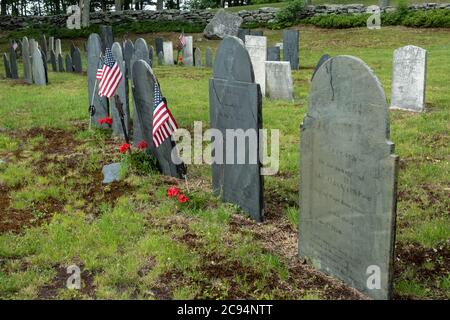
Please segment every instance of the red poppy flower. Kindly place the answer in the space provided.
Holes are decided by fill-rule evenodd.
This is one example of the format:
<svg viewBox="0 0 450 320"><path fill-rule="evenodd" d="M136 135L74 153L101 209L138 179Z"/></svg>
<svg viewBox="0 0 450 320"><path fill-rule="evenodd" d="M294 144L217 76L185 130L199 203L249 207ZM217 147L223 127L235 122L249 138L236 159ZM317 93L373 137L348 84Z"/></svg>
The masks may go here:
<svg viewBox="0 0 450 320"><path fill-rule="evenodd" d="M188 197L183 194L180 194L178 197L178 202L181 203L186 203L189 199Z"/></svg>
<svg viewBox="0 0 450 320"><path fill-rule="evenodd" d="M105 117L104 119L104 123L109 124L107 125L112 125L113 121L111 117Z"/></svg>
<svg viewBox="0 0 450 320"><path fill-rule="evenodd" d="M139 142L137 145L137 149L142 150L143 150L147 149L148 145L148 143L147 142L143 140L144 141Z"/></svg>
<svg viewBox="0 0 450 320"><path fill-rule="evenodd" d="M102 118L101 118L96 121L100 124L103 124L104 123L104 119Z"/></svg>
<svg viewBox="0 0 450 320"><path fill-rule="evenodd" d="M130 144L124 143L126 144L122 144L119 149L119 152L122 153L123 153L127 152L130 148Z"/></svg>
<svg viewBox="0 0 450 320"><path fill-rule="evenodd" d="M176 196L180 193L180 189L176 187L170 187L167 191L167 196L170 198Z"/></svg>

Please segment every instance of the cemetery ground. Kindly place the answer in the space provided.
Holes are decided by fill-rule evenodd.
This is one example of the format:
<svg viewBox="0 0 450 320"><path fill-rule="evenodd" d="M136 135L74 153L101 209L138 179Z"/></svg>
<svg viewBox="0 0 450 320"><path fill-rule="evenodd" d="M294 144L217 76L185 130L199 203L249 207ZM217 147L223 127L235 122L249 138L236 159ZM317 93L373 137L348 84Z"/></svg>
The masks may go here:
<svg viewBox="0 0 450 320"><path fill-rule="evenodd" d="M363 59L378 76L389 100L393 50L404 45L412 44L428 49L428 64L426 112L421 114L398 111L390 111L391 137L400 158L398 189L394 298L399 299L450 299L450 183L449 178L450 58L450 30L392 27L374 31L365 29L325 30L301 26L300 41L300 70L293 73L296 98L295 103L263 100L263 128L280 129L280 171L276 176L265 177L265 223L258 224L247 218L234 206L222 203L212 195L210 169L207 165L188 165L188 186L182 181L137 169L129 160L123 171L125 179L107 186L102 185L102 166L127 157L119 154L118 147L122 142L105 130L88 130L86 77L74 74L49 72L50 84L44 87L26 85L22 80L12 81L0 80L0 158L7 163L0 165L0 299L48 298L103 299L229 298L324 299L364 299L361 295L339 282L316 271L298 259L297 250L299 163L299 126L306 112L310 79L315 65L322 54L349 54ZM180 126L192 131L194 121L202 121L205 130L209 124L208 80L212 74L211 69L174 66L155 66L154 70L171 109ZM66 289L66 268L75 263L81 268L82 287L80 291ZM189 195L189 203L182 205L167 197L167 188L176 185ZM198 33L193 39L202 50L209 46L216 50L220 41L204 41ZM281 41L281 31L264 30L270 44ZM130 36L143 37L152 45L158 33ZM7 48L6 34L0 34L0 48ZM163 38L175 40L178 35L166 33ZM63 40L65 53L71 41ZM77 39L80 49L85 39Z"/></svg>

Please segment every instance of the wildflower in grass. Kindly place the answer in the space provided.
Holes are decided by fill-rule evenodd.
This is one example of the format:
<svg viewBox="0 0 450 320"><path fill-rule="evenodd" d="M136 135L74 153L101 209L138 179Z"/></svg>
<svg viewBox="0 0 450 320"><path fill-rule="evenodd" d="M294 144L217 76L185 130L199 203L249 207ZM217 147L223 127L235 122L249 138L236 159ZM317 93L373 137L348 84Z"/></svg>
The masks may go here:
<svg viewBox="0 0 450 320"><path fill-rule="evenodd" d="M119 152L122 153L126 153L130 148L130 144L124 143L126 144L122 144L119 149Z"/></svg>
<svg viewBox="0 0 450 320"><path fill-rule="evenodd" d="M143 150L147 149L148 145L149 144L145 141L143 140L137 144L137 149L139 150Z"/></svg>
<svg viewBox="0 0 450 320"><path fill-rule="evenodd" d="M100 124L107 124L111 126L113 122L112 118L110 117L104 117L106 118L101 118L96 121Z"/></svg>
<svg viewBox="0 0 450 320"><path fill-rule="evenodd" d="M167 191L167 196L170 198L177 196L180 192L180 189L176 187L170 187Z"/></svg>
<svg viewBox="0 0 450 320"><path fill-rule="evenodd" d="M181 195L178 195L178 202L181 203L186 203L189 199L188 197L183 194L179 194Z"/></svg>

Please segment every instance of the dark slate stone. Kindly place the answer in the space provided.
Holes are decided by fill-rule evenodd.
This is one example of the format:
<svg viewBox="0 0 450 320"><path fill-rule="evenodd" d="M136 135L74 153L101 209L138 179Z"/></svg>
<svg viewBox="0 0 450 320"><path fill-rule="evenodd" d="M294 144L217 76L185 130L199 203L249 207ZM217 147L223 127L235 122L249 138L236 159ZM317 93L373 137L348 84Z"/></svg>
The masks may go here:
<svg viewBox="0 0 450 320"><path fill-rule="evenodd" d="M268 47L267 50L267 61L280 61L280 47L276 46L272 47Z"/></svg>
<svg viewBox="0 0 450 320"><path fill-rule="evenodd" d="M70 55L73 61L73 55L76 48L75 44L74 44L72 40L70 47Z"/></svg>
<svg viewBox="0 0 450 320"><path fill-rule="evenodd" d="M263 31L261 30L250 30L250 34L248 35L255 36L263 36Z"/></svg>
<svg viewBox="0 0 450 320"><path fill-rule="evenodd" d="M213 67L213 54L212 49L208 47L205 51L205 61L206 67L211 68Z"/></svg>
<svg viewBox="0 0 450 320"><path fill-rule="evenodd" d="M65 59L65 71L68 72L73 72L73 68L72 59L70 55L68 54L66 54Z"/></svg>
<svg viewBox="0 0 450 320"><path fill-rule="evenodd" d="M291 65L292 70L299 70L299 30L283 30L283 61L289 61Z"/></svg>
<svg viewBox="0 0 450 320"><path fill-rule="evenodd" d="M223 9L219 9L216 13L212 19L208 23L203 32L204 37L208 39L222 39L228 36L237 36L239 28L243 21L243 18L238 15L233 13L227 12Z"/></svg>
<svg viewBox="0 0 450 320"><path fill-rule="evenodd" d="M46 85L47 81L46 82L45 70L41 52L39 49L35 48L33 52L32 61L32 68L33 82L38 85Z"/></svg>
<svg viewBox="0 0 450 320"><path fill-rule="evenodd" d="M81 54L79 48L75 48L72 55L73 71L73 72L81 74L83 72Z"/></svg>
<svg viewBox="0 0 450 320"><path fill-rule="evenodd" d="M330 56L327 54L323 54L325 55L322 55L317 64L314 70L313 75L312 75L311 79L312 81L317 71L321 66L323 64L329 59L330 59Z"/></svg>
<svg viewBox="0 0 450 320"><path fill-rule="evenodd" d="M47 41L46 37L43 33L40 38L40 42L39 42L41 53L45 54L45 56L48 56Z"/></svg>
<svg viewBox="0 0 450 320"><path fill-rule="evenodd" d="M10 46L9 60L10 64L11 76L12 79L17 79L19 78L18 74L17 57L16 52L12 46Z"/></svg>
<svg viewBox="0 0 450 320"><path fill-rule="evenodd" d="M149 49L149 63L150 67L153 67L154 54L154 50L153 46L150 46Z"/></svg>
<svg viewBox="0 0 450 320"><path fill-rule="evenodd" d="M65 71L64 64L64 60L61 54L58 54L57 64L58 68L58 72L63 72Z"/></svg>
<svg viewBox="0 0 450 320"><path fill-rule="evenodd" d="M111 48L114 41L113 31L111 26L101 25L99 29L100 30L100 34L102 46L102 52L104 53L106 49L107 48Z"/></svg>
<svg viewBox="0 0 450 320"><path fill-rule="evenodd" d="M33 84L32 77L31 62L31 58L29 48L29 43L27 37L24 37L22 41L22 58L23 66L24 80L29 84Z"/></svg>
<svg viewBox="0 0 450 320"><path fill-rule="evenodd" d="M194 66L197 67L202 67L202 56L200 48L195 48L194 51Z"/></svg>
<svg viewBox="0 0 450 320"><path fill-rule="evenodd" d="M134 52L134 46L133 42L129 39L127 39L124 44L123 53L123 57L125 62L126 68L126 73L128 78L131 79L131 62Z"/></svg>
<svg viewBox="0 0 450 320"><path fill-rule="evenodd" d="M95 108L95 112L91 119L91 125L98 127L108 128L108 125L104 124L102 125L98 124L97 120L101 118L109 116L107 98L98 96L98 84L96 80L96 76L97 70L102 64L100 60L100 57L102 53L102 46L100 36L94 33L89 36L87 46L87 67L88 89L88 107L92 104Z"/></svg>
<svg viewBox="0 0 450 320"><path fill-rule="evenodd" d="M241 29L241 27L238 31L238 36L245 44L245 36L247 35L251 35L251 33L250 29Z"/></svg>
<svg viewBox="0 0 450 320"><path fill-rule="evenodd" d="M8 78L12 78L11 70L9 61L7 57L6 53L3 54L3 59L5 71L5 77Z"/></svg>
<svg viewBox="0 0 450 320"><path fill-rule="evenodd" d="M48 62L46 54L43 52L41 52L41 54L43 62L44 70L45 74L45 78L46 84L50 83L48 81L48 69L47 60Z"/></svg>
<svg viewBox="0 0 450 320"><path fill-rule="evenodd" d="M158 65L164 65L164 54L163 52L159 52L158 55Z"/></svg>
<svg viewBox="0 0 450 320"><path fill-rule="evenodd" d="M160 38L156 38L155 41L156 54L158 57L160 52L164 53L163 52L163 45L164 39L159 37Z"/></svg>
<svg viewBox="0 0 450 320"><path fill-rule="evenodd" d="M52 70L53 72L57 72L58 71L56 57L54 50L51 50L50 53L50 61L52 66Z"/></svg>
<svg viewBox="0 0 450 320"><path fill-rule="evenodd" d="M184 164L180 160L180 164L175 164L172 160L171 153L175 143L169 138L164 141L158 148L154 148L152 137L152 132L153 112L152 107L153 101L154 85L157 81L149 64L143 60L139 60L134 63L132 72L134 85L133 90L133 95L136 106L137 115L143 136L142 140L146 141L148 143L148 147L147 151L157 159L160 171L165 175L182 178L186 171Z"/></svg>
<svg viewBox="0 0 450 320"><path fill-rule="evenodd" d="M226 163L226 157L222 160L224 164L212 163L213 188L215 193L221 197L223 201L237 204L254 219L258 221L263 221L263 178L260 173L261 166L259 144L259 130L262 126L262 96L260 86L256 84L251 61L248 52L241 41L236 37L228 37L223 40L217 52L214 67L213 77L209 83L210 115L210 127L222 131L224 143L222 147L222 155L226 155L226 144L234 142L226 140L226 129L254 130L256 143L245 146L245 164L237 164L237 154L234 155L234 164ZM256 159L255 163L250 163L250 158Z"/></svg>

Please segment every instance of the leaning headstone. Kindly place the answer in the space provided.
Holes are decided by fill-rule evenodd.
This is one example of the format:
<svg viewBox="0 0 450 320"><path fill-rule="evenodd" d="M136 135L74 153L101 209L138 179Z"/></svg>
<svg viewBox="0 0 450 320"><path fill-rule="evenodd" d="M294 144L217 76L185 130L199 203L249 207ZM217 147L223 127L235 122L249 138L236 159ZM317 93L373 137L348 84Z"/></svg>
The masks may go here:
<svg viewBox="0 0 450 320"><path fill-rule="evenodd" d="M62 72L66 71L64 69L64 60L62 54L59 54L57 58L57 59L58 72Z"/></svg>
<svg viewBox="0 0 450 320"><path fill-rule="evenodd" d="M267 48L267 61L280 61L280 47L276 46L272 47Z"/></svg>
<svg viewBox="0 0 450 320"><path fill-rule="evenodd" d="M10 63L11 77L13 79L17 79L19 78L18 74L17 57L16 52L13 46L10 46L9 63Z"/></svg>
<svg viewBox="0 0 450 320"><path fill-rule="evenodd" d="M200 48L195 48L194 55L194 63L196 67L202 67L202 56Z"/></svg>
<svg viewBox="0 0 450 320"><path fill-rule="evenodd" d="M73 60L73 55L76 48L76 47L73 41L72 40L70 47L70 55L72 58Z"/></svg>
<svg viewBox="0 0 450 320"><path fill-rule="evenodd" d="M34 54L34 52L37 48L37 44L35 40L35 39L31 38L33 39L29 39L29 51L31 58Z"/></svg>
<svg viewBox="0 0 450 320"><path fill-rule="evenodd" d="M272 99L277 100L285 100L294 101L294 95L293 82L291 72L290 63L283 61L266 61L266 86L267 96Z"/></svg>
<svg viewBox="0 0 450 320"><path fill-rule="evenodd" d="M49 37L49 43L48 50L49 52L53 50L54 52L56 48L55 47L55 41L54 37Z"/></svg>
<svg viewBox="0 0 450 320"><path fill-rule="evenodd" d="M42 59L43 65L44 66L45 78L46 84L48 84L48 72L47 57L45 53L43 52L41 52Z"/></svg>
<svg viewBox="0 0 450 320"><path fill-rule="evenodd" d="M58 56L60 54L62 54L61 40L60 39L56 39L55 42L55 55Z"/></svg>
<svg viewBox="0 0 450 320"><path fill-rule="evenodd" d="M41 52L40 51L39 49L35 49L32 58L33 63L32 64L32 68L33 80L35 84L40 85L46 85L47 81L46 80L45 70Z"/></svg>
<svg viewBox="0 0 450 320"><path fill-rule="evenodd" d="M237 36L239 28L243 21L243 19L239 15L227 12L226 13L224 9L220 9L215 15L209 22L205 28L203 32L204 37L208 39L222 39L228 36Z"/></svg>
<svg viewBox="0 0 450 320"><path fill-rule="evenodd" d="M299 254L319 270L336 277L374 299L389 299L392 294L392 285L396 215L396 182L398 158L394 153L394 145L389 140L389 124L386 98L380 83L369 67L360 59L349 56L340 56L329 59L321 66L312 81L309 97L308 110L301 127L301 164Z"/></svg>
<svg viewBox="0 0 450 320"><path fill-rule="evenodd" d="M150 67L153 67L154 54L154 50L153 46L149 46L149 63Z"/></svg>
<svg viewBox="0 0 450 320"><path fill-rule="evenodd" d="M29 43L27 37L24 37L22 41L22 55L23 69L24 79L28 84L32 84L32 76L31 63L31 59L29 51Z"/></svg>
<svg viewBox="0 0 450 320"><path fill-rule="evenodd" d="M157 54L158 56L161 51L163 54L163 42L164 42L163 38L158 37L158 38L155 39L156 52L156 56Z"/></svg>
<svg viewBox="0 0 450 320"><path fill-rule="evenodd" d="M426 76L427 51L419 47L408 45L394 51L392 80L391 109L399 109L417 112L424 112L425 104Z"/></svg>
<svg viewBox="0 0 450 320"><path fill-rule="evenodd" d="M164 42L163 43L164 62L165 65L172 65L174 64L173 53L173 46L172 41L166 41Z"/></svg>
<svg viewBox="0 0 450 320"><path fill-rule="evenodd" d="M83 72L82 64L81 53L79 49L77 48L76 47L72 54L73 72L82 74L81 73Z"/></svg>
<svg viewBox="0 0 450 320"><path fill-rule="evenodd" d="M103 179L102 183L105 184L109 184L120 180L121 163L114 163L107 165L103 166L102 171L104 179Z"/></svg>
<svg viewBox="0 0 450 320"><path fill-rule="evenodd" d="M160 66L164 65L164 56L163 52L159 52L158 55L158 65Z"/></svg>
<svg viewBox="0 0 450 320"><path fill-rule="evenodd" d="M238 36L243 42L244 44L245 42L245 36L247 35L251 35L251 33L250 29L245 29L239 28L238 32Z"/></svg>
<svg viewBox="0 0 450 320"><path fill-rule="evenodd" d="M53 72L57 72L58 71L57 64L56 56L54 51L52 49L50 52L50 61L52 66L52 70Z"/></svg>
<svg viewBox="0 0 450 320"><path fill-rule="evenodd" d="M289 61L291 65L292 70L299 70L299 30L283 30L283 61Z"/></svg>
<svg viewBox="0 0 450 320"><path fill-rule="evenodd" d="M101 118L106 118L109 114L107 101L105 97L100 97L98 94L98 84L96 78L97 69L102 66L100 59L102 52L102 46L100 36L94 33L89 36L86 49L87 49L87 67L88 89L88 100L89 106L94 106L94 109L89 111L91 111L91 125L98 127L107 127L106 125L102 125L98 124L97 120Z"/></svg>
<svg viewBox="0 0 450 320"><path fill-rule="evenodd" d="M251 60L248 52L239 38L235 37L227 37L221 43L216 55L213 76L209 83L210 115L210 128L219 130L222 134L223 144L219 142L219 137L215 137L213 142L212 167L213 188L216 195L220 196L224 202L230 202L238 205L256 221L263 221L263 178L260 173L261 166L260 155L259 131L262 127L262 99L260 85L255 82ZM236 146L235 141L235 136L229 134L230 130L238 134L242 130L253 137L254 141ZM233 152L229 150L238 150L238 152Z"/></svg>
<svg viewBox="0 0 450 320"><path fill-rule="evenodd" d="M102 42L102 52L104 53L106 49L107 48L111 48L114 41L113 31L111 26L101 25L99 28L101 40Z"/></svg>
<svg viewBox="0 0 450 320"><path fill-rule="evenodd" d="M12 78L10 63L6 54L5 52L3 55L3 59L5 71L5 77L8 78Z"/></svg>
<svg viewBox="0 0 450 320"><path fill-rule="evenodd" d="M213 67L213 54L212 49L208 47L205 52L205 61L206 67L211 68Z"/></svg>
<svg viewBox="0 0 450 320"><path fill-rule="evenodd" d="M312 77L311 78L311 82L314 77L317 71L321 66L324 63L329 59L330 59L330 56L327 54L323 54L325 55L322 55L317 64L313 73Z"/></svg>
<svg viewBox="0 0 450 320"><path fill-rule="evenodd" d="M182 178L185 172L185 168L183 164L175 164L171 157L172 150L175 146L174 142L169 138L164 141L158 148L154 147L152 139L153 107L154 85L157 81L149 64L143 60L139 60L134 63L132 73L134 86L133 91L133 96L136 103L137 118L139 118L139 123L141 127L142 135L142 140L147 142L148 146L147 151L155 157L158 163L159 170L165 175Z"/></svg>
<svg viewBox="0 0 450 320"><path fill-rule="evenodd" d="M121 105L122 110L124 117L124 123L128 138L130 131L130 111L126 91L126 79L127 78L123 77L119 84L116 91L116 95L118 95ZM113 98L111 101L111 111L113 122L112 126L113 134L120 137L124 137L124 135L120 116L117 108L115 99ZM125 65L122 54L122 50L121 45L116 41L112 46L112 54L114 58L117 62L119 66L121 73L125 75Z"/></svg>
<svg viewBox="0 0 450 320"><path fill-rule="evenodd" d="M39 44L40 46L41 53L45 54L45 56L48 56L47 44L47 40L45 35L43 33L40 38Z"/></svg>
<svg viewBox="0 0 450 320"><path fill-rule="evenodd" d="M267 38L263 36L264 37L258 36L246 36L245 46L249 53L253 67L255 79L255 82L260 85L262 94L265 95L265 78L266 74L265 69L265 64L267 52Z"/></svg>
<svg viewBox="0 0 450 320"><path fill-rule="evenodd" d="M188 66L192 66L194 65L193 46L193 37L191 36L185 36L186 44L183 50L183 55L184 65Z"/></svg>
<svg viewBox="0 0 450 320"><path fill-rule="evenodd" d="M131 78L131 62L134 52L134 46L133 42L129 39L127 39L124 44L123 55L126 67L126 72L127 78Z"/></svg>
<svg viewBox="0 0 450 320"><path fill-rule="evenodd" d="M73 72L73 65L71 56L68 54L66 54L65 59L65 67L66 65L65 70L67 72Z"/></svg>

